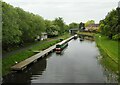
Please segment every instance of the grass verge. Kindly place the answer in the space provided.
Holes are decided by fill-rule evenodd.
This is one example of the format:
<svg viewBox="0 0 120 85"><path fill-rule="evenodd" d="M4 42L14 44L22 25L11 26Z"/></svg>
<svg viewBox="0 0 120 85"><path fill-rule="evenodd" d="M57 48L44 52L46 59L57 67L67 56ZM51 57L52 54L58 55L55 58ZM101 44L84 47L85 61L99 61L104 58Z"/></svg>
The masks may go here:
<svg viewBox="0 0 120 85"><path fill-rule="evenodd" d="M60 42L60 38L65 39L71 36L68 34L64 34L66 35L60 36L58 37L48 42L49 41L42 41L45 43L41 44L42 43L38 44L37 42L37 45L30 46L32 47L29 49L23 50L15 54L9 56L5 58L3 58L2 63L2 74L3 76L9 73L10 73L10 67L14 65L15 65L15 61L20 62L36 54L37 53L32 52L35 50L37 50L41 51L59 42Z"/></svg>
<svg viewBox="0 0 120 85"><path fill-rule="evenodd" d="M102 56L104 57L101 59L101 63L108 69L118 74L119 70L118 72L118 62L119 58L118 53L118 44L119 42L118 41L114 41L109 39L105 36L104 35L96 34L95 36L95 40L100 51Z"/></svg>

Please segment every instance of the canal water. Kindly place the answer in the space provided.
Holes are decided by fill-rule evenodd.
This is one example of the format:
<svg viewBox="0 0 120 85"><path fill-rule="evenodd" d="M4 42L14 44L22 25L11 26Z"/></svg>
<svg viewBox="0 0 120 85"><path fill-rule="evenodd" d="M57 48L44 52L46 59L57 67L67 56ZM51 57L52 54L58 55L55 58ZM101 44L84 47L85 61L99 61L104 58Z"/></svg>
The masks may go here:
<svg viewBox="0 0 120 85"><path fill-rule="evenodd" d="M61 54L52 53L46 57L42 59L41 59L37 62L26 69L22 72L14 72L3 77L3 80L2 78L3 83L27 83L28 85L34 83L106 83L104 82L108 81L108 76L109 72L106 71L99 62L98 58L99 54L100 56L98 48L96 46L95 42L93 41L88 40L80 41L79 37L78 39L74 40L74 39L68 42L68 47L65 48ZM112 80L109 79L110 82L114 82L114 79Z"/></svg>

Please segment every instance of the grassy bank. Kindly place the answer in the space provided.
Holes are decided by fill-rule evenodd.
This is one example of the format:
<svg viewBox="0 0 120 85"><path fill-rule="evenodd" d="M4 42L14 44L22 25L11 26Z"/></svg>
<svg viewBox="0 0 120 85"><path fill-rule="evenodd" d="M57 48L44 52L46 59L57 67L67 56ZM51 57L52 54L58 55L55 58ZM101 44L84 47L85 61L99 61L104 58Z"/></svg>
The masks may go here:
<svg viewBox="0 0 120 85"><path fill-rule="evenodd" d="M119 60L118 56L119 58L118 53L118 41L114 41L109 39L105 36L98 34L95 35L95 40L97 44L97 46L98 46L101 53L103 57L103 59L101 59L101 63L108 69L116 73L118 73L118 58Z"/></svg>
<svg viewBox="0 0 120 85"><path fill-rule="evenodd" d="M71 36L69 34L65 34L65 35L59 37L55 37L57 38L51 40L51 41L48 42L47 40L42 42L44 43L43 44L39 43L41 44L37 43L36 45L31 46L31 48L23 50L15 54L9 56L5 58L3 58L2 63L2 75L5 75L9 73L10 71L10 67L14 65L15 65L16 60L18 62L20 62L30 57L32 57L30 56L37 54L33 51L41 51L59 42L60 42L60 38L66 39L67 38Z"/></svg>
<svg viewBox="0 0 120 85"><path fill-rule="evenodd" d="M96 33L86 32L79 32L76 34L80 34L90 36L94 36L95 34Z"/></svg>

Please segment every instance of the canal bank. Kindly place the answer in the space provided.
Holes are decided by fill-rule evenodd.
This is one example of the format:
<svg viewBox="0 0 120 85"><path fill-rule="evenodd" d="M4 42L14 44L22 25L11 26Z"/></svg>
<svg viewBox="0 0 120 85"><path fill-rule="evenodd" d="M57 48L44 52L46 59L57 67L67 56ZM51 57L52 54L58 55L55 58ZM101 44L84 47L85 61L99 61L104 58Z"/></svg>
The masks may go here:
<svg viewBox="0 0 120 85"><path fill-rule="evenodd" d="M68 47L63 50L61 54L52 53L49 55L45 57L38 62L35 63L35 64L21 72L17 73L12 73L8 75L3 77L3 83L25 83L29 84L40 83L104 83L109 81L111 82L115 82L114 79L110 80L111 78L112 77L107 75L110 74L105 70L103 69L101 64L100 63L97 59L97 58L99 55L99 50L98 50L94 41L86 40L82 41L81 42L79 38L78 39L74 39L69 42L68 43Z"/></svg>
<svg viewBox="0 0 120 85"><path fill-rule="evenodd" d="M12 69L10 70L17 71L22 71L26 68L28 68L26 67L32 63L34 63L38 61L39 59L44 57L48 55L52 52L54 52L54 50L56 47L56 45L61 44L62 45L68 42L75 37L73 36L71 36L71 37L62 41L61 42L54 45L42 51L37 53L36 55L31 56L31 57L24 60L22 62L18 63L10 68Z"/></svg>
<svg viewBox="0 0 120 85"><path fill-rule="evenodd" d="M106 68L111 71L118 75L119 74L118 65L119 58L118 54L119 56L118 47L119 47L118 44L119 42L118 41L114 41L109 39L105 36L98 34L95 35L95 40L98 47L102 56L101 55L102 60L101 63L104 64L105 68Z"/></svg>
<svg viewBox="0 0 120 85"><path fill-rule="evenodd" d="M118 56L120 52L119 53L120 50L118 50L119 46L119 44L118 46L119 41L116 41L108 39L107 37L102 35L93 33L85 32L81 32L77 34L85 36L90 36L94 37L96 43L98 48L99 48L101 55L102 55L101 58L105 58L101 60L105 60L100 62L103 63L106 67L107 68L112 71L118 75L119 71L118 70L118 66L119 56Z"/></svg>
<svg viewBox="0 0 120 85"><path fill-rule="evenodd" d="M66 35L60 36L58 37L49 42L45 41L43 41L44 43L43 44L39 43L41 44L37 43L36 45L31 46L31 47L24 50L18 52L10 55L10 56L7 57L2 59L2 74L3 76L11 72L11 68L10 70L11 66L15 65L15 64L20 62L36 54L35 50L36 51L38 52L39 50L39 52L46 49L47 48L59 42L60 42L61 37L63 39L65 39L71 36L68 34L64 34Z"/></svg>
<svg viewBox="0 0 120 85"><path fill-rule="evenodd" d="M111 74L112 72L113 76L115 74L118 78L117 77L118 81L120 81L120 77L119 70L120 72L119 67L120 69L119 64L119 59L120 59L118 55L119 55L120 52L117 51L119 51L118 48L120 48L118 43L120 42L120 41L116 41L108 39L106 36L99 34L92 33L86 32L82 32L78 33L79 35L90 36L94 37L94 39L96 43L97 47L98 47L101 55L99 57L100 62L106 70L110 71Z"/></svg>
<svg viewBox="0 0 120 85"><path fill-rule="evenodd" d="M96 41L86 40L80 41L79 37L78 39L74 39L69 42L68 43L68 47L63 50L61 54L52 53L49 55L39 60L41 61L37 62L26 69L24 71L20 72L11 73L5 76L3 76L3 83L30 83L28 84L35 83L116 83L117 81L116 75L115 75L108 70L107 70L106 66L103 66L102 62L101 64L101 59L99 59L100 54L95 42ZM102 59L105 61L107 60Z"/></svg>

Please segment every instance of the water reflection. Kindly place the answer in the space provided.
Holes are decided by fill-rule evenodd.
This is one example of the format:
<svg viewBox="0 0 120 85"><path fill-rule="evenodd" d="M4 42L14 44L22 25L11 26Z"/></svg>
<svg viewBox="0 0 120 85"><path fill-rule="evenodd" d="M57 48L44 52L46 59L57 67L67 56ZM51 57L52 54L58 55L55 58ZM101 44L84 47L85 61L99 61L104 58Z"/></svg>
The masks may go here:
<svg viewBox="0 0 120 85"><path fill-rule="evenodd" d="M34 78L34 79L38 77L38 75L43 75L41 74L45 71L47 63L46 59L43 59L38 62L32 65L27 69L22 72L18 72L9 74L8 75L3 77L3 83L23 83L30 84L31 83L31 76L33 75L34 77L32 77L33 78Z"/></svg>
<svg viewBox="0 0 120 85"><path fill-rule="evenodd" d="M89 40L90 41L94 41L94 37L92 36L83 35L79 35L79 37L80 41Z"/></svg>
<svg viewBox="0 0 120 85"><path fill-rule="evenodd" d="M107 66L106 68L106 65L101 62L104 61L104 57L100 55L96 57L98 58L97 59L102 66L103 72L104 76L105 74L105 79L104 79L106 83L118 83L118 75L116 74L114 74L116 73L112 71L109 69L109 71ZM110 68L112 67L108 67ZM106 57L107 57L107 56L106 55Z"/></svg>
<svg viewBox="0 0 120 85"><path fill-rule="evenodd" d="M25 70L25 71L17 73L13 73L9 74L8 75L3 77L3 83L8 83L6 82L12 83L10 82L17 83L25 83L29 84L34 83L101 83L108 82L106 83L116 82L114 78L116 76L112 73L111 73L100 64L99 60L103 59L99 57L96 60L96 58L99 54L99 52L93 40L87 40L85 39L82 41L81 42L79 38L74 40L72 40L68 43L68 47L67 47L63 50L61 54L51 53L50 55L45 58L38 60L40 61L34 64L30 67Z"/></svg>

